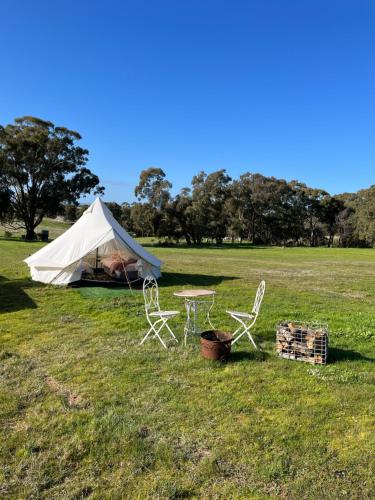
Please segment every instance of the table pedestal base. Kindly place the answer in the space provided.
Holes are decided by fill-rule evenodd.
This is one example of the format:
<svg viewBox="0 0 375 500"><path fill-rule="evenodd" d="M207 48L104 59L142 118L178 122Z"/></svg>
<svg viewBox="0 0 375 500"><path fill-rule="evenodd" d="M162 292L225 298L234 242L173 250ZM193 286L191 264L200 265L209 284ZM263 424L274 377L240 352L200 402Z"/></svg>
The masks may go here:
<svg viewBox="0 0 375 500"><path fill-rule="evenodd" d="M207 311L205 321L207 323L211 326L212 329L215 329L211 321L210 314L212 308L214 304L214 294L211 300L205 300L185 299L185 305L187 314L187 318L184 330L184 334L185 346L186 344L188 335L197 335L204 331L200 329L198 323L198 312L199 308Z"/></svg>

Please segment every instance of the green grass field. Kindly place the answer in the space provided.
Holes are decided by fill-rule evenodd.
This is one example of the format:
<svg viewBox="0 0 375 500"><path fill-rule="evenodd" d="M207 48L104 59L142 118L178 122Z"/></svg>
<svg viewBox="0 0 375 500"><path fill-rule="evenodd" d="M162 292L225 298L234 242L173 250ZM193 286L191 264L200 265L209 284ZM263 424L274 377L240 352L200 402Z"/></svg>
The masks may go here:
<svg viewBox="0 0 375 500"><path fill-rule="evenodd" d="M282 496L288 498L374 498L375 490L375 250L350 249L266 248L151 248L165 263L160 289L161 307L183 309L181 301L171 293L186 286L212 287L218 292L213 317L216 326L230 331L234 326L224 309L250 310L257 284L264 277L268 286L254 337L262 351L257 353L245 340L235 345L230 362L223 364L202 360L196 338L185 348L182 342L165 350L154 339L139 347L139 342L147 328L141 295L85 295L72 288L57 288L31 282L23 259L43 244L0 240L0 433L0 497L16 498L265 498ZM275 324L286 317L327 321L330 328L330 363L324 368L277 358L274 351ZM172 323L181 340L185 314Z"/></svg>
<svg viewBox="0 0 375 500"><path fill-rule="evenodd" d="M34 230L38 233L44 230L49 230L49 239L54 239L71 226L68 222L64 222L56 219L47 218L46 216L41 224ZM5 232L10 232L13 238L18 238L25 233L25 229L17 229L15 230L7 228L0 224L0 240L3 237Z"/></svg>

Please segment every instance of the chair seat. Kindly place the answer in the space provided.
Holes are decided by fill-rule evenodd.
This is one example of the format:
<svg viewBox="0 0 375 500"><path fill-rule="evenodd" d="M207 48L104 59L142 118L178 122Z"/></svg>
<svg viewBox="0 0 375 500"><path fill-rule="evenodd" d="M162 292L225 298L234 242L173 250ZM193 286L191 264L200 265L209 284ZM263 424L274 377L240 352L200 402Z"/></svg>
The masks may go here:
<svg viewBox="0 0 375 500"><path fill-rule="evenodd" d="M149 316L156 317L172 317L177 315L181 312L177 311L154 311L149 314Z"/></svg>
<svg viewBox="0 0 375 500"><path fill-rule="evenodd" d="M232 316L236 316L240 318L250 319L254 318L254 315L249 313L243 312L233 311L227 310L226 312Z"/></svg>

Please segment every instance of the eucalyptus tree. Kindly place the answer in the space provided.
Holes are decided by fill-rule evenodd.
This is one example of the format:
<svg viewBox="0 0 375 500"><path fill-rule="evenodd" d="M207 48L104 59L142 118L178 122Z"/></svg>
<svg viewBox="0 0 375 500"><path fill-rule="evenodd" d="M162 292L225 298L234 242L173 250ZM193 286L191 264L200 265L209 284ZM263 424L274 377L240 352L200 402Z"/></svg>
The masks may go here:
<svg viewBox="0 0 375 500"><path fill-rule="evenodd" d="M233 244L235 239L239 239L241 241L246 235L247 219L246 221L245 212L247 198L242 199L243 193L243 187L239 181L235 179L230 186L230 193L225 203L226 210L228 215L227 235L231 238Z"/></svg>
<svg viewBox="0 0 375 500"><path fill-rule="evenodd" d="M164 172L161 168L151 167L141 172L139 182L135 189L135 194L140 202L142 200L147 200L149 204L156 208L162 209L168 200L169 200L170 196L169 190L172 188L172 184L167 180Z"/></svg>
<svg viewBox="0 0 375 500"><path fill-rule="evenodd" d="M1 185L5 187L9 197L8 207L3 217L10 226L25 229L27 239L35 239L35 229L41 222L46 214L52 216L64 212L64 203L76 203L80 197L93 192L102 193L104 189L99 184L99 178L85 167L88 159L88 151L76 144L82 138L78 132L59 126L55 126L52 122L29 116L14 119L14 124L0 126L0 175Z"/></svg>
<svg viewBox="0 0 375 500"><path fill-rule="evenodd" d="M147 216L149 217L151 212L154 212L151 217L153 229L153 233L157 235L159 228L161 224L165 208L170 199L170 189L172 188L172 184L167 180L164 172L161 168L151 167L141 172L139 182L134 191L139 201L146 200L148 206L147 209ZM137 214L139 213L139 209L137 209Z"/></svg>
<svg viewBox="0 0 375 500"><path fill-rule="evenodd" d="M216 243L221 243L226 235L229 217L226 208L226 201L230 195L229 187L231 180L224 169L208 174L201 172L192 179L192 208L194 225L199 232L199 242L201 242L203 237L207 237L216 241Z"/></svg>
<svg viewBox="0 0 375 500"><path fill-rule="evenodd" d="M375 185L374 185L367 189L361 190L357 193L353 204L355 211L354 221L355 225L355 232L358 239L365 245L375 247Z"/></svg>
<svg viewBox="0 0 375 500"><path fill-rule="evenodd" d="M133 203L130 210L131 226L133 231L139 236L148 236L155 235L154 221L155 213L154 207L153 207L148 203Z"/></svg>
<svg viewBox="0 0 375 500"><path fill-rule="evenodd" d="M327 243L328 247L333 246L334 238L338 231L340 222L339 215L345 208L344 202L337 198L328 195L323 198L321 203L322 207L322 219L324 226L325 231L327 238Z"/></svg>
<svg viewBox="0 0 375 500"><path fill-rule="evenodd" d="M69 222L74 222L77 220L79 211L77 206L74 204L64 204L64 213L63 215L65 220Z"/></svg>
<svg viewBox="0 0 375 500"><path fill-rule="evenodd" d="M179 193L171 200L168 207L170 219L172 222L170 228L174 222L174 226L172 232L173 236L177 239L184 238L187 244L190 245L196 242L193 212L192 204L191 189L186 187L181 189Z"/></svg>
<svg viewBox="0 0 375 500"><path fill-rule="evenodd" d="M121 204L121 223L124 228L128 231L134 231L133 224L132 226L131 211L131 206L129 203L125 202Z"/></svg>
<svg viewBox="0 0 375 500"><path fill-rule="evenodd" d="M122 206L116 202L107 202L105 203L107 207L111 212L115 219L121 224L122 224L122 217L123 213Z"/></svg>
<svg viewBox="0 0 375 500"><path fill-rule="evenodd" d="M288 238L291 232L289 229L292 203L292 192L286 181L270 177L263 176L262 174L248 172L240 176L239 180L234 183L234 195L236 199L237 211L243 221L244 231L250 242L255 243L260 242L265 243L269 243Z"/></svg>

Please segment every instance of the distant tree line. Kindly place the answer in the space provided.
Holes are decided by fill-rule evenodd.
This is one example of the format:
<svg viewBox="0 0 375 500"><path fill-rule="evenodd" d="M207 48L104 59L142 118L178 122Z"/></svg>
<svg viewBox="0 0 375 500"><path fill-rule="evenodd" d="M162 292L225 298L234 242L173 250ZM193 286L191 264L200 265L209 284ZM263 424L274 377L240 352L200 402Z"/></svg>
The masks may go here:
<svg viewBox="0 0 375 500"><path fill-rule="evenodd" d="M256 244L301 245L317 246L322 245L348 247L352 246L375 247L375 186L357 192L332 196L326 191L309 187L298 181L288 182L284 180L248 172L232 180L223 169L209 174L202 172L192 178L191 187L184 188L174 197L170 192L172 186L162 169L153 167L141 172L139 183L134 190L138 201L131 204L107 203L113 214L126 230L138 236L153 236L165 241L174 242L186 241L188 245L210 242L220 244L225 240L236 242L246 241ZM65 205L66 219L76 221L86 206Z"/></svg>
<svg viewBox="0 0 375 500"><path fill-rule="evenodd" d="M193 177L190 187L184 188L175 196L171 195L172 184L168 181L162 169L152 167L141 172L139 182L135 189L136 203L107 203L115 217L127 230L139 236L153 236L169 242L186 241L188 245L206 242L222 243L226 239L235 242L248 241L255 244L351 246L375 247L375 186L357 192L332 196L324 190L311 188L297 181L288 182L284 180L248 172L232 180L223 169L209 174L202 172ZM15 229L24 228L26 239L36 239L35 230L45 216L65 215L68 220L75 221L86 207L77 205L80 198L91 193L102 194L104 189L99 183L99 178L86 167L89 152L78 145L81 137L77 132L36 117L27 116L13 120L13 124L0 127L0 221L4 227Z"/></svg>

